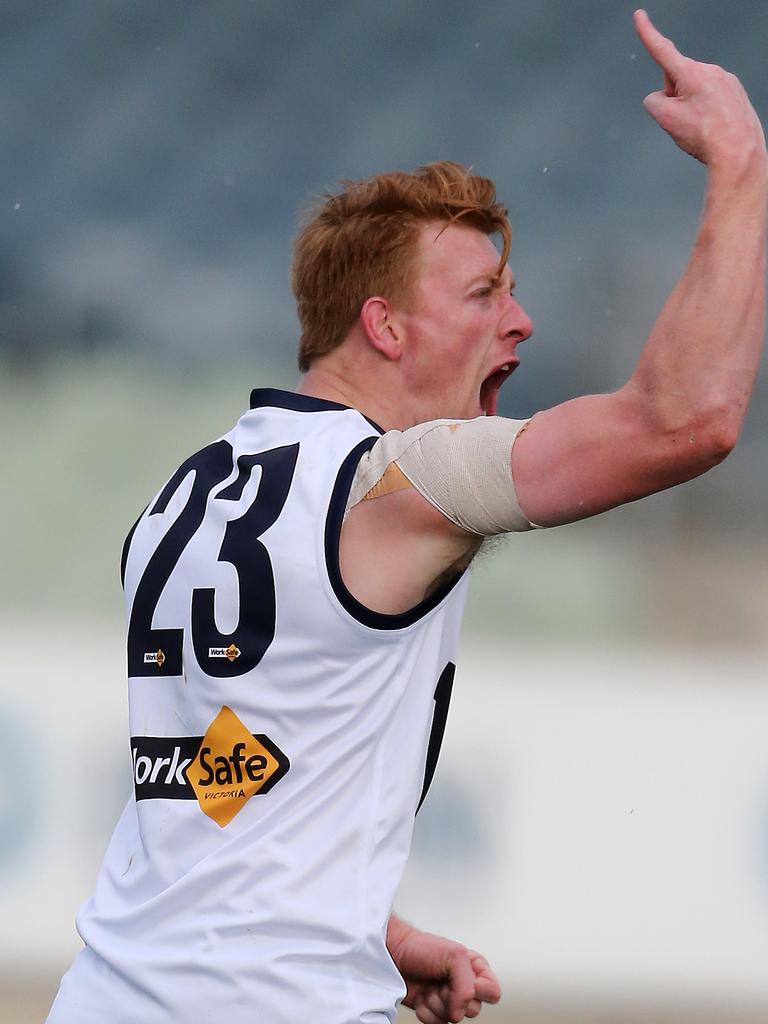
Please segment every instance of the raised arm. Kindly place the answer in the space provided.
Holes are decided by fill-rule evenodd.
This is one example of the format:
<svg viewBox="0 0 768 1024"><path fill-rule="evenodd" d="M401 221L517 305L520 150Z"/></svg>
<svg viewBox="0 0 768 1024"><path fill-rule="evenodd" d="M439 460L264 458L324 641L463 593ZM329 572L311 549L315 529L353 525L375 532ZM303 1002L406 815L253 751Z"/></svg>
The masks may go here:
<svg viewBox="0 0 768 1024"><path fill-rule="evenodd" d="M580 519L695 477L720 462L736 443L758 367L764 330L764 291L768 163L761 125L739 80L721 68L688 59L656 30L643 10L637 12L634 21L641 40L664 74L664 88L647 96L644 107L681 148L708 165L708 180L703 216L689 264L658 317L628 384L613 394L581 397L538 414L513 446L512 469L519 502L531 522L550 526Z"/></svg>

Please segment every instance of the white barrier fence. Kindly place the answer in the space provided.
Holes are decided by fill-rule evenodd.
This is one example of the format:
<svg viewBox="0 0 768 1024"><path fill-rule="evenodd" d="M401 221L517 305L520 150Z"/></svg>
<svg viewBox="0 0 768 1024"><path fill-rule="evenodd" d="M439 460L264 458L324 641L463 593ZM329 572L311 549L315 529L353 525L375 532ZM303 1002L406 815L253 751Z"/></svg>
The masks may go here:
<svg viewBox="0 0 768 1024"><path fill-rule="evenodd" d="M485 952L517 995L667 1002L741 999L768 1009L768 693L766 667L756 658L629 651L515 649L475 640L463 648L438 774L418 821L414 849L397 903L398 911L419 925L460 939ZM32 623L20 620L0 628L4 652L0 710L0 898L4 927L0 932L0 973L50 978L62 971L80 946L73 925L74 911L90 890L108 834L130 790L122 634L119 626L89 622Z"/></svg>

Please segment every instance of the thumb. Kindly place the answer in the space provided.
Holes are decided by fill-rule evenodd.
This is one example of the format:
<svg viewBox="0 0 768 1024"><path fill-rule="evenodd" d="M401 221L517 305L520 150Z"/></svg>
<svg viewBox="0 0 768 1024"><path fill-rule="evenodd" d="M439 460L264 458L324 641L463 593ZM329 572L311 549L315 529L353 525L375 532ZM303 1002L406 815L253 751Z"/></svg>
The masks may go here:
<svg viewBox="0 0 768 1024"><path fill-rule="evenodd" d="M643 101L643 105L645 109L657 122L661 121L669 104L670 97L665 91L658 91L648 94Z"/></svg>

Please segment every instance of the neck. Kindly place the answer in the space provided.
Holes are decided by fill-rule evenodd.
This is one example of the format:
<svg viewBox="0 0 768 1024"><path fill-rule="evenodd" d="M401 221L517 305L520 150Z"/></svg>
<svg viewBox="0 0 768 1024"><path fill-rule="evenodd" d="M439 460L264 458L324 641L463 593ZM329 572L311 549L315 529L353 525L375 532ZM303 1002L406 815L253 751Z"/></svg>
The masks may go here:
<svg viewBox="0 0 768 1024"><path fill-rule="evenodd" d="M317 360L301 380L298 393L343 404L358 410L386 430L404 430L420 421L419 414L410 409L402 394L390 393L378 383L376 392L364 382L355 379L341 368L326 364L321 360Z"/></svg>

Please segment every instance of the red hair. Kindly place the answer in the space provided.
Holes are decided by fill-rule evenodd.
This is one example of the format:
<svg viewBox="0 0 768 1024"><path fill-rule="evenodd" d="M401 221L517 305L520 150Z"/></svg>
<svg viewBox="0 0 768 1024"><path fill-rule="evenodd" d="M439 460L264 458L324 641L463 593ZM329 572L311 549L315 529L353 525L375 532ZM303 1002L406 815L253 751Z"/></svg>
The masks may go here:
<svg viewBox="0 0 768 1024"><path fill-rule="evenodd" d="M502 240L499 274L508 260L512 232L506 208L496 202L495 183L450 160L421 166L415 173L395 172L377 175L359 182L343 182L341 192L325 195L320 205L311 211L295 241L292 274L292 285L302 331L298 357L300 371L306 371L314 359L331 351L341 343L356 320L367 297L380 294L394 304L407 309L415 274L416 247L420 226L429 221L463 222L489 235L500 233Z"/></svg>

